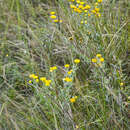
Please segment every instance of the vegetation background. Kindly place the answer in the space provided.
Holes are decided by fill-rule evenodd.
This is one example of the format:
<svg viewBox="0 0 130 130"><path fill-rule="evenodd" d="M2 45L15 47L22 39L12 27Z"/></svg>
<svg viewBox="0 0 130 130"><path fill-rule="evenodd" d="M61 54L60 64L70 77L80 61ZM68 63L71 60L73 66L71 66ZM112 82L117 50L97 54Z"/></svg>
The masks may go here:
<svg viewBox="0 0 130 130"><path fill-rule="evenodd" d="M101 18L96 17L93 15L89 17L73 12L70 6L74 2L67 0L0 0L0 83L0 130L65 130L71 130L75 129L84 130L129 130L130 106L130 90L129 92L130 84L130 47L128 33L129 27L128 11L130 4L127 0L103 0L99 7L100 7ZM92 63L92 60L97 54L101 54L104 60L100 67L96 62ZM69 70L63 66L68 63L73 71L70 77L73 81L61 80L66 77ZM49 13L53 11L56 12L57 17L63 21L61 23L52 21ZM45 77L51 80L51 86L46 86L40 81L40 77ZM86 2L93 8L96 0L83 0ZM30 74L34 74L38 76L37 80L30 79ZM51 66L56 66L56 70L51 73L49 70ZM80 63L76 64L73 60L80 59ZM87 18L87 23L81 22L81 20Z"/></svg>

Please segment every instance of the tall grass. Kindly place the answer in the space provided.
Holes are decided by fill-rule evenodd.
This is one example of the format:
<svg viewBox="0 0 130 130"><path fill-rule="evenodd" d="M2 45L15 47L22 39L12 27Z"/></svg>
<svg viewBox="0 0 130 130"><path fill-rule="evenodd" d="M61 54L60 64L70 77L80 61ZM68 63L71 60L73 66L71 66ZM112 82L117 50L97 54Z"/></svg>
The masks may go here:
<svg viewBox="0 0 130 130"><path fill-rule="evenodd" d="M100 6L101 17L99 18L93 15L89 17L86 15L87 23L81 23L82 19L84 19L84 15L73 12L69 5L73 3L72 2L64 0L0 0L0 7L1 12L0 17L0 96L0 129L3 130L19 130L23 129L32 130L74 130L72 129L89 130L101 129L110 130L125 130L129 129L129 119L130 115L129 106L130 97L129 93L130 83L130 73L129 58L130 53L128 33L128 7L129 5L128 0L111 0L109 1L103 0ZM54 23L50 17L50 12L55 11L58 18L62 20L62 23ZM95 55L100 54L105 60L99 65L91 60L95 58L99 60ZM51 84L48 86L40 80L41 77L45 77L49 80L51 80ZM87 2L93 9L96 0L92 0ZM38 76L38 82L33 78L29 78L30 74L34 74ZM50 67L55 66L58 68L50 73ZM80 63L75 63L74 59L80 59ZM69 64L71 68L65 68L64 64ZM66 81L65 77L69 77L73 81ZM70 69L73 70L69 76L67 74ZM72 98L76 98L74 102L72 102Z"/></svg>

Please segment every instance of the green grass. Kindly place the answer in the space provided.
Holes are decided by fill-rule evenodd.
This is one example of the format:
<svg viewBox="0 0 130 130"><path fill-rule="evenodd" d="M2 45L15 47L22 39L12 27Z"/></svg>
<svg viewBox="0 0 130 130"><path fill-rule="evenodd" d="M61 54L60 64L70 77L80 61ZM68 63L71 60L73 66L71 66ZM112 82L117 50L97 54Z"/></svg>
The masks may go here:
<svg viewBox="0 0 130 130"><path fill-rule="evenodd" d="M81 20L86 17L79 15L71 10L69 1L65 0L0 0L0 52L0 129L3 130L70 130L119 130L117 129L125 130L129 129L129 122L130 112L129 108L130 102L130 77L130 67L129 60L130 56L129 35L129 24L128 14L129 4L128 0L104 0L100 6L101 17L99 19L93 15L87 18L87 24L80 24ZM29 83L29 74L34 74L40 77L44 76L52 81L50 86L45 86L41 81L37 84L34 79L32 84ZM66 76L67 69L63 68L65 64L70 64L70 68L74 70L71 75L72 82L67 83L62 79ZM101 54L104 59L101 67L95 65L92 60L97 54ZM61 23L53 23L49 14L51 11L55 11L57 16L64 21ZM57 66L57 70L51 73L48 70L53 66ZM92 9L96 0L92 0L88 2ZM76 101L72 104L69 99L75 96L77 96ZM76 65L73 61L77 58L80 59L80 63ZM123 82L123 86L119 85Z"/></svg>

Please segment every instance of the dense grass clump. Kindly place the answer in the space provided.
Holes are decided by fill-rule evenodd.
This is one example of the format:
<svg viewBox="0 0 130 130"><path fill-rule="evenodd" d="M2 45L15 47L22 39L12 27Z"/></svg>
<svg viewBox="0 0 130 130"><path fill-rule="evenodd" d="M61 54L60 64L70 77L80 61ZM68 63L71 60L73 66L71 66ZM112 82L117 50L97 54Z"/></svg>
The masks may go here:
<svg viewBox="0 0 130 130"><path fill-rule="evenodd" d="M97 130L125 130L129 129L129 124L130 112L129 108L130 100L129 90L130 86L130 67L129 62L130 54L130 50L128 34L128 7L129 5L128 0L92 0L88 1L84 0L0 0L0 7L1 12L0 17L0 97L0 130L27 130Z"/></svg>

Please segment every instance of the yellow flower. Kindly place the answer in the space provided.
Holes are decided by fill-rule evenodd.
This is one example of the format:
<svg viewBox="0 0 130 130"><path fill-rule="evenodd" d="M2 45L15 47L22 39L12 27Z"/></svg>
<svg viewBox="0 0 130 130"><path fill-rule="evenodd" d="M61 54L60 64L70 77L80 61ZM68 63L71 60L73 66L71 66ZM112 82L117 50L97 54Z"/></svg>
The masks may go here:
<svg viewBox="0 0 130 130"><path fill-rule="evenodd" d="M75 1L79 4L80 2L80 0Z"/></svg>
<svg viewBox="0 0 130 130"><path fill-rule="evenodd" d="M84 23L87 24L87 20L85 20Z"/></svg>
<svg viewBox="0 0 130 130"><path fill-rule="evenodd" d="M50 72L53 72L53 68L51 66L50 68Z"/></svg>
<svg viewBox="0 0 130 130"><path fill-rule="evenodd" d="M51 15L54 15L56 13L54 12L50 12Z"/></svg>
<svg viewBox="0 0 130 130"><path fill-rule="evenodd" d="M89 12L87 11L89 10L84 10L85 13Z"/></svg>
<svg viewBox="0 0 130 130"><path fill-rule="evenodd" d="M57 68L57 66L55 66L54 65L53 70L56 70Z"/></svg>
<svg viewBox="0 0 130 130"><path fill-rule="evenodd" d="M46 77L42 77L39 79L43 82L47 81L46 80Z"/></svg>
<svg viewBox="0 0 130 130"><path fill-rule="evenodd" d="M88 12L88 16L91 16L90 12L89 14Z"/></svg>
<svg viewBox="0 0 130 130"><path fill-rule="evenodd" d="M6 54L6 57L8 57L8 54Z"/></svg>
<svg viewBox="0 0 130 130"><path fill-rule="evenodd" d="M96 57L101 57L101 54L97 54Z"/></svg>
<svg viewBox="0 0 130 130"><path fill-rule="evenodd" d="M70 102L73 103L76 101L77 97L77 96L70 98Z"/></svg>
<svg viewBox="0 0 130 130"><path fill-rule="evenodd" d="M69 75L74 71L72 70L71 70L67 72Z"/></svg>
<svg viewBox="0 0 130 130"><path fill-rule="evenodd" d="M73 9L77 7L74 5L70 5L70 8L74 8Z"/></svg>
<svg viewBox="0 0 130 130"><path fill-rule="evenodd" d="M52 72L58 68L55 66L52 67L50 67L50 72Z"/></svg>
<svg viewBox="0 0 130 130"><path fill-rule="evenodd" d="M38 76L36 75L32 78L37 79L38 79Z"/></svg>
<svg viewBox="0 0 130 130"><path fill-rule="evenodd" d="M51 80L45 80L45 86L50 86L51 82Z"/></svg>
<svg viewBox="0 0 130 130"><path fill-rule="evenodd" d="M50 18L55 19L57 17L55 15L51 15Z"/></svg>
<svg viewBox="0 0 130 130"><path fill-rule="evenodd" d="M68 82L72 82L72 78L67 77L63 79L64 81Z"/></svg>
<svg viewBox="0 0 130 130"><path fill-rule="evenodd" d="M79 127L77 124L76 126L75 126L77 130Z"/></svg>
<svg viewBox="0 0 130 130"><path fill-rule="evenodd" d="M95 11L98 12L99 12L100 9L95 7Z"/></svg>
<svg viewBox="0 0 130 130"><path fill-rule="evenodd" d="M73 97L76 99L77 99L77 96Z"/></svg>
<svg viewBox="0 0 130 130"><path fill-rule="evenodd" d="M37 79L38 77L38 76L34 74L30 74L29 77L33 79Z"/></svg>
<svg viewBox="0 0 130 130"><path fill-rule="evenodd" d="M99 17L101 17L101 14L99 13L95 14Z"/></svg>
<svg viewBox="0 0 130 130"><path fill-rule="evenodd" d="M98 6L98 3L96 1L95 6Z"/></svg>
<svg viewBox="0 0 130 130"><path fill-rule="evenodd" d="M39 79L34 80L38 83L39 81Z"/></svg>
<svg viewBox="0 0 130 130"><path fill-rule="evenodd" d="M85 23L83 22L85 21L81 21L81 24Z"/></svg>
<svg viewBox="0 0 130 130"><path fill-rule="evenodd" d="M35 76L35 74L31 74L30 73L29 78L34 78Z"/></svg>
<svg viewBox="0 0 130 130"><path fill-rule="evenodd" d="M96 63L97 61L96 57L95 59L94 57L92 60L93 63Z"/></svg>
<svg viewBox="0 0 130 130"><path fill-rule="evenodd" d="M92 13L96 13L96 11L95 10L91 10Z"/></svg>
<svg viewBox="0 0 130 130"><path fill-rule="evenodd" d="M103 0L98 0L98 3L101 3L102 1Z"/></svg>
<svg viewBox="0 0 130 130"><path fill-rule="evenodd" d="M100 58L100 62L104 62L104 58Z"/></svg>
<svg viewBox="0 0 130 130"><path fill-rule="evenodd" d="M83 8L86 9L90 9L92 7L89 5L87 5Z"/></svg>
<svg viewBox="0 0 130 130"><path fill-rule="evenodd" d="M70 66L71 65L67 64L63 66L66 68L69 68Z"/></svg>
<svg viewBox="0 0 130 130"><path fill-rule="evenodd" d="M80 63L80 59L76 59L73 61L77 64Z"/></svg>
<svg viewBox="0 0 130 130"><path fill-rule="evenodd" d="M125 84L122 82L121 81L120 86L123 86Z"/></svg>
<svg viewBox="0 0 130 130"><path fill-rule="evenodd" d="M81 6L82 5L86 4L84 2L80 2Z"/></svg>
<svg viewBox="0 0 130 130"><path fill-rule="evenodd" d="M82 10L78 9L77 8L76 12L81 13L82 13Z"/></svg>
<svg viewBox="0 0 130 130"><path fill-rule="evenodd" d="M83 5L79 5L78 8L82 9L83 7Z"/></svg>
<svg viewBox="0 0 130 130"><path fill-rule="evenodd" d="M58 19L56 19L54 20L52 21L56 23L58 22Z"/></svg>
<svg viewBox="0 0 130 130"><path fill-rule="evenodd" d="M60 20L59 19L59 23L62 23L64 21Z"/></svg>
<svg viewBox="0 0 130 130"><path fill-rule="evenodd" d="M73 103L77 100L74 98L70 98L70 102Z"/></svg>
<svg viewBox="0 0 130 130"><path fill-rule="evenodd" d="M32 82L30 79L29 81L30 85Z"/></svg>

